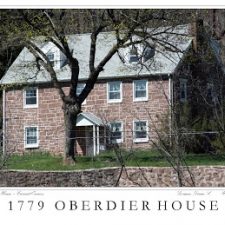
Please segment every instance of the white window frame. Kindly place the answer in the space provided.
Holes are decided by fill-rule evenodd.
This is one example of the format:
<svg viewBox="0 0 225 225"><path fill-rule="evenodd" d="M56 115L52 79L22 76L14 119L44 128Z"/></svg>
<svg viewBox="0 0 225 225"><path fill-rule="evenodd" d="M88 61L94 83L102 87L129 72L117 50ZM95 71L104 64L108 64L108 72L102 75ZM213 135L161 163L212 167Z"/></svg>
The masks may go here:
<svg viewBox="0 0 225 225"><path fill-rule="evenodd" d="M38 88L36 87L27 87L29 88L25 88L23 91L23 104L24 108L38 108L38 98L39 100L38 95ZM26 94L27 90L29 90L30 89L35 89L36 91L36 104L27 104L26 101Z"/></svg>
<svg viewBox="0 0 225 225"><path fill-rule="evenodd" d="M136 46L131 46L129 53L129 63L132 64L137 64L139 62L138 47ZM131 61L131 59L133 56L136 60L135 61ZM135 53L132 52L133 50L134 52Z"/></svg>
<svg viewBox="0 0 225 225"><path fill-rule="evenodd" d="M180 85L180 93L179 91L180 95L180 101L182 102L186 102L187 100L187 84L188 80L183 78L181 78L179 79ZM184 85L185 89L184 90L185 96L183 99L181 95L182 90L182 86Z"/></svg>
<svg viewBox="0 0 225 225"><path fill-rule="evenodd" d="M83 90L86 84L84 83L79 83L76 85L83 85L83 89L81 90ZM85 99L82 104L82 105L86 104L86 99ZM77 93L76 92L76 94L77 94Z"/></svg>
<svg viewBox="0 0 225 225"><path fill-rule="evenodd" d="M24 129L24 146L26 149L31 148L38 148L39 146L39 130L38 126L32 125L30 126L25 126ZM30 128L36 128L37 140L37 142L33 144L27 144L27 129Z"/></svg>
<svg viewBox="0 0 225 225"><path fill-rule="evenodd" d="M133 83L133 100L134 102L139 101L147 101L148 99L148 80L134 80ZM136 87L136 83L139 81L145 81L146 83L146 97L135 97Z"/></svg>
<svg viewBox="0 0 225 225"><path fill-rule="evenodd" d="M53 43L52 42L48 42L42 49L42 50L45 54L48 59L49 59L50 54L51 55L53 55L53 59L49 60L51 63L54 69L55 70L59 70L61 67L61 52L59 48ZM41 68L43 69L43 65Z"/></svg>
<svg viewBox="0 0 225 225"><path fill-rule="evenodd" d="M135 143L139 143L148 142L149 140L149 131L148 124L148 120L134 120L133 123L133 142ZM146 122L146 138L136 138L136 134L135 125L136 122Z"/></svg>
<svg viewBox="0 0 225 225"><path fill-rule="evenodd" d="M122 83L123 85L122 81L110 81L112 82L108 82L107 85L107 102L110 103L118 103L122 102ZM112 83L119 83L120 85L120 91L119 89L120 93L120 99L109 99L110 94L109 96L110 84Z"/></svg>
<svg viewBox="0 0 225 225"><path fill-rule="evenodd" d="M112 121L112 123L111 121L109 125L110 127L110 134L112 132L111 129L112 124L115 123L120 123L121 125L121 139L117 139L113 140L110 138L111 142L114 144L124 143L123 142L123 122L121 121Z"/></svg>

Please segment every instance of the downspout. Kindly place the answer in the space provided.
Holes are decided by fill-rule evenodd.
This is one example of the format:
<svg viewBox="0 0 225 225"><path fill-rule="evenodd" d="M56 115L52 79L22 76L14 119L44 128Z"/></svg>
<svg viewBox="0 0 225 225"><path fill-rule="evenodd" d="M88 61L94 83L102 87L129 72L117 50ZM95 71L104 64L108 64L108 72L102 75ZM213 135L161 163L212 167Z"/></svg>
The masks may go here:
<svg viewBox="0 0 225 225"><path fill-rule="evenodd" d="M168 99L169 103L169 129L170 141L171 143L172 131L172 125L173 109L173 85L172 74L168 74L169 80L168 88L169 90L169 95Z"/></svg>
<svg viewBox="0 0 225 225"><path fill-rule="evenodd" d="M169 100L171 111L172 114L173 102L173 83L172 74L168 74L169 78Z"/></svg>
<svg viewBox="0 0 225 225"><path fill-rule="evenodd" d="M3 140L2 138L3 142L3 156L7 155L6 154L6 140L5 136L6 132L6 98L5 89L3 89L3 131L2 136L3 134Z"/></svg>

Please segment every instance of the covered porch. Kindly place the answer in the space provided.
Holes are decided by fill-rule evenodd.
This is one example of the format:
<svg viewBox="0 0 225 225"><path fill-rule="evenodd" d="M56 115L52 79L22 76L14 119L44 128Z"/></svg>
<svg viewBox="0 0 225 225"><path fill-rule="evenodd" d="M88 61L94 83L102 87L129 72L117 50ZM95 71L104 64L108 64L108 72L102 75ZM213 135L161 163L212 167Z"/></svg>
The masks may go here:
<svg viewBox="0 0 225 225"><path fill-rule="evenodd" d="M99 151L104 151L106 148L106 128L102 120L98 117L91 113L85 112L83 112L78 115L77 120L76 126L77 128L76 149L78 155L92 156L96 156L101 152Z"/></svg>

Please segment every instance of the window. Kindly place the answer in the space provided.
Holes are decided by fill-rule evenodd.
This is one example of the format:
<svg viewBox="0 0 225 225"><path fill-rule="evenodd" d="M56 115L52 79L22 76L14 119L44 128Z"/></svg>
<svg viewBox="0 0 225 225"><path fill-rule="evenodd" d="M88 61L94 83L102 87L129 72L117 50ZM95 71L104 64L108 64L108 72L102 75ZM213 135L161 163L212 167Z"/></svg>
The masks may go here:
<svg viewBox="0 0 225 225"><path fill-rule="evenodd" d="M147 80L137 80L133 82L133 91L134 101L141 101L148 100L148 84Z"/></svg>
<svg viewBox="0 0 225 225"><path fill-rule="evenodd" d="M24 108L36 108L38 105L38 89L34 87L30 87L30 88L25 89L24 94Z"/></svg>
<svg viewBox="0 0 225 225"><path fill-rule="evenodd" d="M146 46L143 51L142 55L143 59L142 58L143 63L154 57L155 53L155 48L154 47Z"/></svg>
<svg viewBox="0 0 225 225"><path fill-rule="evenodd" d="M206 92L207 90L206 96L206 100L212 103L214 103L218 102L218 98L215 90L214 85L213 83L207 83L207 87Z"/></svg>
<svg viewBox="0 0 225 225"><path fill-rule="evenodd" d="M111 139L112 143L121 143L123 141L122 128L122 123L120 122L113 122L111 123L110 123Z"/></svg>
<svg viewBox="0 0 225 225"><path fill-rule="evenodd" d="M182 102L186 102L187 100L187 79L180 79L180 101Z"/></svg>
<svg viewBox="0 0 225 225"><path fill-rule="evenodd" d="M147 121L134 121L134 142L147 142L148 140L148 130Z"/></svg>
<svg viewBox="0 0 225 225"><path fill-rule="evenodd" d="M121 102L122 100L122 82L118 81L114 81L116 82L109 82L108 85L108 102Z"/></svg>
<svg viewBox="0 0 225 225"><path fill-rule="evenodd" d="M31 126L33 127L25 127L25 148L34 148L38 147L38 128L35 126Z"/></svg>
<svg viewBox="0 0 225 225"><path fill-rule="evenodd" d="M132 46L132 49L130 50L129 59L129 63L137 63L139 60L137 48L138 47Z"/></svg>
<svg viewBox="0 0 225 225"><path fill-rule="evenodd" d="M77 96L79 96L83 90L86 84L84 83L79 83L77 84L77 88L76 92ZM86 104L86 98L83 103L81 104Z"/></svg>
<svg viewBox="0 0 225 225"><path fill-rule="evenodd" d="M52 67L54 67L54 53L50 52L48 53L46 54L48 55L46 55L49 60Z"/></svg>
<svg viewBox="0 0 225 225"><path fill-rule="evenodd" d="M207 90L207 95L206 96L207 100L212 101L213 99L213 84L211 83L207 83L207 88L206 92Z"/></svg>

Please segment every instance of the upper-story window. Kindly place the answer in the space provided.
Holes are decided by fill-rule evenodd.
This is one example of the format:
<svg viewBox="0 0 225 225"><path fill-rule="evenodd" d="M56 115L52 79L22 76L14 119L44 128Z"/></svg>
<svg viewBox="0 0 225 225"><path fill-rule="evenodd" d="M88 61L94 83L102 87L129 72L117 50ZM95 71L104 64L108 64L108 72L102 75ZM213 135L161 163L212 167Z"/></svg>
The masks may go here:
<svg viewBox="0 0 225 225"><path fill-rule="evenodd" d="M30 87L24 90L24 108L34 108L38 107L38 89L35 87Z"/></svg>
<svg viewBox="0 0 225 225"><path fill-rule="evenodd" d="M77 88L76 92L77 96L79 96L83 90L85 86L85 83L79 83L77 84ZM86 98L83 103L84 104L86 104Z"/></svg>
<svg viewBox="0 0 225 225"><path fill-rule="evenodd" d="M48 54L46 55L48 59L49 60L52 67L54 67L55 63L55 57L53 52L48 52L50 53L46 53Z"/></svg>
<svg viewBox="0 0 225 225"><path fill-rule="evenodd" d="M108 102L121 102L122 100L122 82L120 81L112 81L114 82L109 82L108 85Z"/></svg>
<svg viewBox="0 0 225 225"><path fill-rule="evenodd" d="M134 101L144 101L148 100L148 84L147 80L135 80L133 83L133 91Z"/></svg>
<svg viewBox="0 0 225 225"><path fill-rule="evenodd" d="M187 79L180 79L180 101L182 102L186 102L187 100Z"/></svg>
<svg viewBox="0 0 225 225"><path fill-rule="evenodd" d="M122 122L114 122L110 123L111 139L112 143L121 143L123 139L122 128Z"/></svg>

